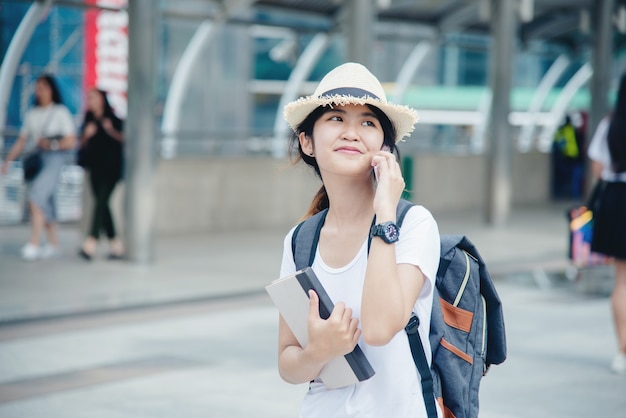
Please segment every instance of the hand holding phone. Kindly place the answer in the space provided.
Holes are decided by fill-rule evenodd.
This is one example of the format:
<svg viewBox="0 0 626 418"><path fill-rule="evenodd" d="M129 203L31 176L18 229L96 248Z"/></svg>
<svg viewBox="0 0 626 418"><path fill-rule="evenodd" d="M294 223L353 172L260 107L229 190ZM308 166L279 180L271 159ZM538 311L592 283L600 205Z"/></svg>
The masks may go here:
<svg viewBox="0 0 626 418"><path fill-rule="evenodd" d="M378 168L377 164L375 167L374 165L374 173L376 181L377 182L379 181ZM391 152L390 148L388 145L384 145L381 147L381 151L387 152Z"/></svg>

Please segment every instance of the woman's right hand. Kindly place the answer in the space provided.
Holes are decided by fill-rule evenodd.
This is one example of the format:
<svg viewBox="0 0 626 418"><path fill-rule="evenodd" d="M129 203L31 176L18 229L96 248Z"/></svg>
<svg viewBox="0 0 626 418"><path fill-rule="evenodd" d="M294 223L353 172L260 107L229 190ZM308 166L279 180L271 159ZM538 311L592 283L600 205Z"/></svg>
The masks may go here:
<svg viewBox="0 0 626 418"><path fill-rule="evenodd" d="M310 304L308 318L308 343L305 349L313 357L324 363L329 361L336 357L347 354L354 350L361 335L361 331L358 327L359 320L352 317L352 309L346 307L344 303L340 302L336 304L328 319L322 319L319 314L319 298L315 291L309 290Z"/></svg>
<svg viewBox="0 0 626 418"><path fill-rule="evenodd" d="M10 163L5 161L1 163L0 164L0 174L5 175L8 173Z"/></svg>
<svg viewBox="0 0 626 418"><path fill-rule="evenodd" d="M93 136L97 133L97 125L93 122L89 122L85 127L84 131L83 132L83 138L87 139L92 137Z"/></svg>

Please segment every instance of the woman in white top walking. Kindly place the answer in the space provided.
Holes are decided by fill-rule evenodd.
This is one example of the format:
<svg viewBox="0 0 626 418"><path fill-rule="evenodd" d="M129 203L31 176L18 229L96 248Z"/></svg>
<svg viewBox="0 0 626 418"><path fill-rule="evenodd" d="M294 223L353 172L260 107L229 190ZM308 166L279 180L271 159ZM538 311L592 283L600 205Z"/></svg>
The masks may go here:
<svg viewBox="0 0 626 418"><path fill-rule="evenodd" d="M311 382L301 408L300 417L427 417L420 383L404 328L413 310L421 319L419 329L427 356L431 357L428 339L434 282L439 260L440 239L436 222L424 206L414 206L408 212L398 234L374 235L368 252L369 233L381 229L371 226L385 224L387 231L396 230L396 209L405 185L398 161L396 143L411 132L417 120L417 113L409 107L387 103L382 85L363 65L349 62L334 69L322 79L313 95L288 104L283 112L295 134L291 144L295 157L313 168L324 183L311 204L307 217L328 207L312 268L336 305L328 321L319 318L317 294L311 292L308 325L308 344L302 348L282 317L279 322L279 373L285 381L295 384ZM358 342L376 373L371 379L346 387L329 390L318 377L321 369L330 359L350 353ZM281 278L295 272L291 243L292 229L285 237Z"/></svg>
<svg viewBox="0 0 626 418"><path fill-rule="evenodd" d="M603 119L598 126L588 150L588 154L592 162L592 168L594 176L603 180L606 184L600 198L599 208L594 214L594 226L591 251L602 253L613 258L615 270L615 283L611 297L611 302L618 343L618 351L610 368L617 374L626 374L626 73L621 79L615 106L611 117Z"/></svg>
<svg viewBox="0 0 626 418"><path fill-rule="evenodd" d="M69 111L62 103L59 90L54 79L48 75L43 75L37 78L35 96L35 107L27 112L19 137L9 152L1 169L3 174L7 173L10 162L18 157L24 151L39 150L42 160L42 168L29 185L28 190L28 201L30 214L31 230L30 240L22 249L22 257L26 260L54 257L60 253L56 230L57 220L54 201L54 195L63 165L71 159L76 142L76 128ZM41 245L41 235L45 228L47 235L47 245Z"/></svg>

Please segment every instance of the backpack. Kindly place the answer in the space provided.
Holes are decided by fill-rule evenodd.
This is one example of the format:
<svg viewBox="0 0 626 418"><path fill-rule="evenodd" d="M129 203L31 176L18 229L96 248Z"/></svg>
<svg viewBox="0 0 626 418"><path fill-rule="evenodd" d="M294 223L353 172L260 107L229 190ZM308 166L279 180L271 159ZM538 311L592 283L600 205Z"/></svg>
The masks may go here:
<svg viewBox="0 0 626 418"><path fill-rule="evenodd" d="M459 418L478 417L478 395L480 380L486 373L491 364L501 364L506 358L506 340L501 302L482 258L472 243L465 236L453 235L442 235L440 259L435 285L429 338L432 352L432 362L429 368L418 331L419 319L414 313L405 328L415 364L420 376L424 399L429 418L436 418L435 397L438 402L445 418ZM327 213L327 208L302 222L294 229L291 244L297 271L313 264L320 232ZM406 214L413 204L406 200L400 200L397 210L397 224L399 229Z"/></svg>

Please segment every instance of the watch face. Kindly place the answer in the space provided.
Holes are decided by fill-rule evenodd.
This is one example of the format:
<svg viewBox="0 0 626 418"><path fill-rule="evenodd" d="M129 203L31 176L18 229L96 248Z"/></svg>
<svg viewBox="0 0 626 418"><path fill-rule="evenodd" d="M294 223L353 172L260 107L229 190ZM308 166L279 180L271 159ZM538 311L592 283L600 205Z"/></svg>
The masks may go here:
<svg viewBox="0 0 626 418"><path fill-rule="evenodd" d="M397 228L395 224L391 223L389 223L389 224L385 226L384 231L385 237L388 242L394 242L398 240L398 236L399 236Z"/></svg>

